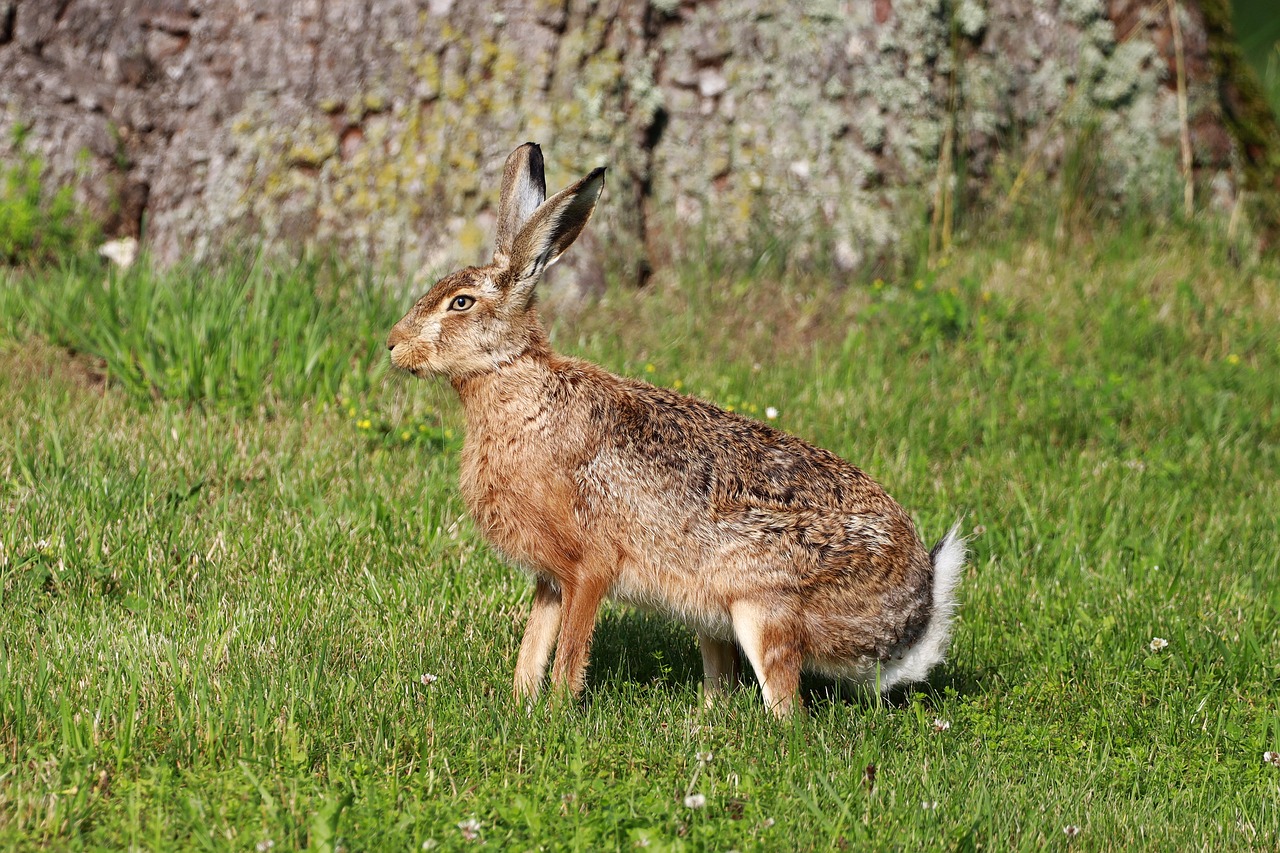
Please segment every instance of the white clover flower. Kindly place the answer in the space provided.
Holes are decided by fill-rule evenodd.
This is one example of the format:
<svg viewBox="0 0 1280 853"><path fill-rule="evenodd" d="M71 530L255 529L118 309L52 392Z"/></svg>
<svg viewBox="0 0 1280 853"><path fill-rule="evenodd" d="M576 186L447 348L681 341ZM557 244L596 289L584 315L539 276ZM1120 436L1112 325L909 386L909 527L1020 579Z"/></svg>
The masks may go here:
<svg viewBox="0 0 1280 853"><path fill-rule="evenodd" d="M255 846L256 853L265 853L275 847L274 841L271 839L265 839L258 842Z"/></svg>
<svg viewBox="0 0 1280 853"><path fill-rule="evenodd" d="M702 764L708 764L712 761L714 756L712 751L701 751L696 753L696 760Z"/></svg>
<svg viewBox="0 0 1280 853"><path fill-rule="evenodd" d="M940 733L948 731L951 727L950 721L939 718L936 718L933 724L934 733Z"/></svg>
<svg viewBox="0 0 1280 853"><path fill-rule="evenodd" d="M772 406L768 406L765 411L766 418L771 420L775 419L779 416L779 412L777 408Z"/></svg>
<svg viewBox="0 0 1280 853"><path fill-rule="evenodd" d="M1280 768L1280 753L1273 751L1266 751L1263 755L1263 759L1264 763Z"/></svg>
<svg viewBox="0 0 1280 853"><path fill-rule="evenodd" d="M421 674L419 681L424 686L428 686L434 683L438 680L438 676L429 673Z"/></svg>
<svg viewBox="0 0 1280 853"><path fill-rule="evenodd" d="M478 836L481 824L474 816L458 823L457 826L459 828L464 839L469 840L475 840Z"/></svg>
<svg viewBox="0 0 1280 853"><path fill-rule="evenodd" d="M1076 825L1066 825L1063 830L1065 835L1069 838L1074 838L1081 832L1080 827Z"/></svg>
<svg viewBox="0 0 1280 853"><path fill-rule="evenodd" d="M1167 639L1159 637L1153 637L1149 645L1151 652L1158 652L1163 650L1168 647L1169 643Z"/></svg>
<svg viewBox="0 0 1280 853"><path fill-rule="evenodd" d="M706 804L706 798L703 794L698 793L687 795L684 799L684 804L687 808L694 809L698 809L703 808Z"/></svg>

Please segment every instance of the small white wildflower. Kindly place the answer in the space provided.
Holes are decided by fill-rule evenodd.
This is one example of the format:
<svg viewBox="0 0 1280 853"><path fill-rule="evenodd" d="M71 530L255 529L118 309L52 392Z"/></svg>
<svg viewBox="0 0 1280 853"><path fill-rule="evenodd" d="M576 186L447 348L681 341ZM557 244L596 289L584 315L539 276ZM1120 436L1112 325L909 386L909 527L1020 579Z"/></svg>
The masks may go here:
<svg viewBox="0 0 1280 853"><path fill-rule="evenodd" d="M765 411L766 418L771 420L776 419L779 415L778 409L772 406L768 406Z"/></svg>
<svg viewBox="0 0 1280 853"><path fill-rule="evenodd" d="M423 686L428 686L434 683L438 680L438 676L428 673L422 674L419 680Z"/></svg>
<svg viewBox="0 0 1280 853"><path fill-rule="evenodd" d="M696 794L690 794L685 797L683 802L686 807L692 809L699 809L704 807L706 803L706 797L702 794L698 793Z"/></svg>
<svg viewBox="0 0 1280 853"><path fill-rule="evenodd" d="M770 828L775 825L775 820L772 818L767 818L759 825L764 829Z"/></svg>
<svg viewBox="0 0 1280 853"><path fill-rule="evenodd" d="M1158 652L1168 647L1169 643L1167 639L1159 637L1153 637L1149 645L1151 651Z"/></svg>
<svg viewBox="0 0 1280 853"><path fill-rule="evenodd" d="M927 801L922 801L921 806L923 810L930 811L938 809L938 801Z"/></svg>
<svg viewBox="0 0 1280 853"><path fill-rule="evenodd" d="M273 839L265 839L258 842L255 847L257 853L265 853L275 847Z"/></svg>
<svg viewBox="0 0 1280 853"><path fill-rule="evenodd" d="M137 239L130 237L126 237L106 242L98 248L98 254L122 269L127 269L135 262L139 245Z"/></svg>
<svg viewBox="0 0 1280 853"><path fill-rule="evenodd" d="M1080 827L1076 825L1066 825L1063 830L1065 835L1069 838L1075 838L1080 832Z"/></svg>
<svg viewBox="0 0 1280 853"><path fill-rule="evenodd" d="M1264 763L1280 768L1280 753L1273 751L1266 751L1263 755L1263 759Z"/></svg>
<svg viewBox="0 0 1280 853"><path fill-rule="evenodd" d="M940 733L948 731L951 727L950 721L939 718L936 718L933 724L933 728L936 733Z"/></svg>
<svg viewBox="0 0 1280 853"><path fill-rule="evenodd" d="M475 840L478 836L481 823L474 817L472 817L460 822L456 825L459 828L464 839L469 840Z"/></svg>
<svg viewBox="0 0 1280 853"><path fill-rule="evenodd" d="M712 761L714 756L712 751L701 751L696 754L696 758L699 763L704 764L708 764Z"/></svg>

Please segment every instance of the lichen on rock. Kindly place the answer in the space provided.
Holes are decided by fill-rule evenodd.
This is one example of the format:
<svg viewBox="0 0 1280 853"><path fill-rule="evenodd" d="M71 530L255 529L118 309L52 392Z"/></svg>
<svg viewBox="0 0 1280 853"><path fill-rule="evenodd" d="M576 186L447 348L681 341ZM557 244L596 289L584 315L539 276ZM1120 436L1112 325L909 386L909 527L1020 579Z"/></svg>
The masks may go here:
<svg viewBox="0 0 1280 853"><path fill-rule="evenodd" d="M783 0L630 3L625 0L481 0L289 2L243 17L230 7L175 0L162 10L120 15L122 0L80 0L76 17L60 21L20 5L12 42L0 46L0 70L13 85L0 95L5 124L25 115L54 172L74 174L71 151L88 150L99 185L134 200L118 231L139 231L144 211L153 254L163 260L212 249L232 235L316 247L425 278L451 265L481 260L488 251L498 177L507 151L529 138L543 143L552 190L597 165L611 166L593 237L556 272L566 293L590 290L606 269L638 281L659 261L694 251L753 252L762 233L785 235L794 263L830 258L846 271L891 254L941 192L978 201L1003 188L1001 175L1030 169L1050 177L1090 139L1097 162L1090 190L1117 203L1161 204L1180 176L1177 108L1165 12L1128 0L822 0L798 10ZM1183 3L1195 165L1215 187L1235 186L1246 155L1233 140L1214 72L1210 24L1200 1Z"/></svg>

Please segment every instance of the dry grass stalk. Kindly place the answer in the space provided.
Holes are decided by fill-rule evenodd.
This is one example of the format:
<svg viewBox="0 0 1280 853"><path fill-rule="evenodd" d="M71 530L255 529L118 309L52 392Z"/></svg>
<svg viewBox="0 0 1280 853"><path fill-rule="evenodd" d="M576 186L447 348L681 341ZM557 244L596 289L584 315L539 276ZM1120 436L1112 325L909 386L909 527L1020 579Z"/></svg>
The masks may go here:
<svg viewBox="0 0 1280 853"><path fill-rule="evenodd" d="M1184 45L1177 4L1174 0L1168 0L1168 6L1174 45L1176 74L1177 98L1179 116L1180 138L1184 184L1184 215L1189 218L1194 214L1194 183L1192 165L1192 151L1190 138Z"/></svg>
<svg viewBox="0 0 1280 853"><path fill-rule="evenodd" d="M1080 86L1073 86L1066 98L1053 113L1040 141L1032 150L1020 169L1008 193L998 208L997 216L1006 217L1018 201L1027 183L1038 164L1041 156L1063 117L1069 111L1080 91ZM1121 35L1116 38L1116 46L1124 44L1152 20L1152 10L1144 10L1137 22Z"/></svg>
<svg viewBox="0 0 1280 853"><path fill-rule="evenodd" d="M940 151L935 183L929 245L929 262L931 266L936 263L940 250L944 254L951 249L953 230L954 195L954 155L959 97L958 82L960 57L957 49L954 53L954 65L949 83L948 120Z"/></svg>

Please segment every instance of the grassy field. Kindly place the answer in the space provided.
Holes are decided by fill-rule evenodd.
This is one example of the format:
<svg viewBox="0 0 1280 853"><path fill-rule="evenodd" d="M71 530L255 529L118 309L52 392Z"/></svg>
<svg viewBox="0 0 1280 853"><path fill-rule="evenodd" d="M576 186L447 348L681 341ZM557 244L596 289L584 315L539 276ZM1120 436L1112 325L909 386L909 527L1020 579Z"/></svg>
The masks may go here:
<svg viewBox="0 0 1280 853"><path fill-rule="evenodd" d="M937 272L841 287L747 271L690 268L551 323L558 348L764 418L844 455L887 485L932 541L963 514L973 549L952 656L924 688L882 701L808 680L808 715L782 724L763 712L754 683L710 712L699 707L700 664L693 634L664 620L609 605L602 614L585 700L577 707L519 706L508 695L528 587L479 540L455 489L462 420L449 388L388 373L382 340L412 298L316 264L289 269L245 262L210 271L115 275L93 265L0 280L0 843L11 848L456 849L482 843L501 849L1115 848L1275 849L1280 843L1280 771L1262 757L1280 744L1280 264L1235 264L1212 234L1173 228L1058 249L1029 238L961 252Z"/></svg>

